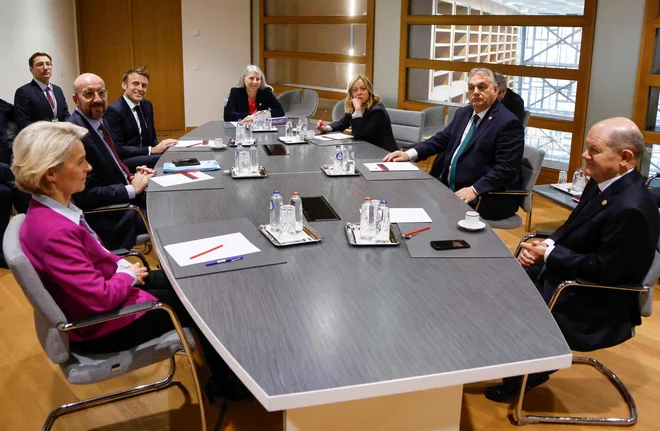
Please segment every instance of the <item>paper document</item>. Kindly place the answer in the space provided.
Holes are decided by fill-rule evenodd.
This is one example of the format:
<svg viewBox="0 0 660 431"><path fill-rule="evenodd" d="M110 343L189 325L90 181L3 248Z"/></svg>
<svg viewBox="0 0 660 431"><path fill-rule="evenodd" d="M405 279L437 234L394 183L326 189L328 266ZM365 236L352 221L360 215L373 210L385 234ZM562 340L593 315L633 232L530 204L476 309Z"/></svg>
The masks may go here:
<svg viewBox="0 0 660 431"><path fill-rule="evenodd" d="M180 148L196 147L205 146L209 146L211 141L209 140L187 140L185 141L179 140L175 146L175 147Z"/></svg>
<svg viewBox="0 0 660 431"><path fill-rule="evenodd" d="M175 260L178 265L182 267L190 265L203 263L230 257L239 256L260 252L261 250L252 244L241 232L229 234L168 245L164 247L170 256Z"/></svg>
<svg viewBox="0 0 660 431"><path fill-rule="evenodd" d="M552 187L572 195L573 196L580 196L582 192L577 192L572 189L572 183L563 183L561 184L550 184L551 186Z"/></svg>
<svg viewBox="0 0 660 431"><path fill-rule="evenodd" d="M384 162L382 163L363 163L364 165L369 171L374 172L400 171L416 171L420 169L414 164L409 162Z"/></svg>
<svg viewBox="0 0 660 431"><path fill-rule="evenodd" d="M177 185L182 184L186 184L198 181L203 181L215 178L211 176L202 172L186 172L184 173L178 173L153 177L150 180L164 187L168 187Z"/></svg>
<svg viewBox="0 0 660 431"><path fill-rule="evenodd" d="M322 141L326 141L339 140L348 139L352 138L352 136L342 133L329 133L327 134L315 136L315 139L318 139Z"/></svg>
<svg viewBox="0 0 660 431"><path fill-rule="evenodd" d="M390 208L390 223L409 223L424 222L428 223L433 222L429 216L423 208Z"/></svg>

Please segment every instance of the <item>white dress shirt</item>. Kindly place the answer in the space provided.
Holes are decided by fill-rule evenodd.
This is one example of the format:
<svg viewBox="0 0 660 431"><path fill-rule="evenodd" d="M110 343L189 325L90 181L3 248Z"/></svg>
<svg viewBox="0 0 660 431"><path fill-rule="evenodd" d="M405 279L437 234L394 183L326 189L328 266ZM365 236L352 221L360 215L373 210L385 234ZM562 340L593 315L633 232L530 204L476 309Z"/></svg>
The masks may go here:
<svg viewBox="0 0 660 431"><path fill-rule="evenodd" d="M47 100L48 96L45 88L49 88L51 93L51 97L53 101L54 106L53 109L53 119L57 120L57 101L55 96L53 87L50 83L47 85L36 79L35 80L35 81L43 93Z"/></svg>
<svg viewBox="0 0 660 431"><path fill-rule="evenodd" d="M67 208L60 203L46 195L33 195L32 198L36 201L68 219L77 225L86 228L102 247L105 248L94 231L88 224L84 218L83 212L72 203L69 203ZM124 259L120 259L117 263L116 273L125 273L133 277L132 286L135 286L137 279L133 273L128 270L131 265L132 264Z"/></svg>
<svg viewBox="0 0 660 431"><path fill-rule="evenodd" d="M634 170L634 167L623 174L620 174L608 180L607 180L597 184L601 194L603 192L615 182L624 176L628 174ZM547 262L548 257L555 247L555 241L549 238L542 242L548 245L548 246L544 254L544 262Z"/></svg>
<svg viewBox="0 0 660 431"><path fill-rule="evenodd" d="M86 119L99 136L110 156L126 180L126 182L130 183L130 179L127 177L126 172L122 169L109 146L106 144L101 131L100 128L102 121L89 118L76 107L76 111ZM135 198L136 194L134 187L128 183L125 187L130 199Z"/></svg>

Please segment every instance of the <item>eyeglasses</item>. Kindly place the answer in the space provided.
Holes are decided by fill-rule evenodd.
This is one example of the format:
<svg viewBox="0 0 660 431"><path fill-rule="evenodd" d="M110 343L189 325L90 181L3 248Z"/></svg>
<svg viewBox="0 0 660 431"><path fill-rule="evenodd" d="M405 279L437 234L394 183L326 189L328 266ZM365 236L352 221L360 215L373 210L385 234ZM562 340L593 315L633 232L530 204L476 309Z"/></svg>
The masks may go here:
<svg viewBox="0 0 660 431"><path fill-rule="evenodd" d="M93 100L97 94L102 99L103 99L107 98L108 94L107 90L103 90L97 91L93 91L89 90L82 93L81 94L82 97L87 100Z"/></svg>

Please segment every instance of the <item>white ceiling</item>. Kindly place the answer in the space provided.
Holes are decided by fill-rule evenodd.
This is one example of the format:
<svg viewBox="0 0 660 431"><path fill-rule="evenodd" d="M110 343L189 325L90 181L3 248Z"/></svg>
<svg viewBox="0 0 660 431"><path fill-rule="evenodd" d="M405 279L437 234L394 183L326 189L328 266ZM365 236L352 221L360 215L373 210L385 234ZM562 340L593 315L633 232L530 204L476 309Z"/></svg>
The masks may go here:
<svg viewBox="0 0 660 431"><path fill-rule="evenodd" d="M517 11L521 14L530 15L582 15L584 12L584 6L585 0L489 0L493 3L496 3Z"/></svg>

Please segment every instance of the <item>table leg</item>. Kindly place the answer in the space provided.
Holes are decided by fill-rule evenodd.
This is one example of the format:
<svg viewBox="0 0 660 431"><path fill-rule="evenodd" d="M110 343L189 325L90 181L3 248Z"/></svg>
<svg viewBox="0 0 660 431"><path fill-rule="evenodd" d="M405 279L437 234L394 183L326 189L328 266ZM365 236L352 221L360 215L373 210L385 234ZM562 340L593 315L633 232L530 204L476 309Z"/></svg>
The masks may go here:
<svg viewBox="0 0 660 431"><path fill-rule="evenodd" d="M361 431L370 429L382 431L459 431L462 396L462 385L451 387L373 398L287 410L284 415L284 431Z"/></svg>

